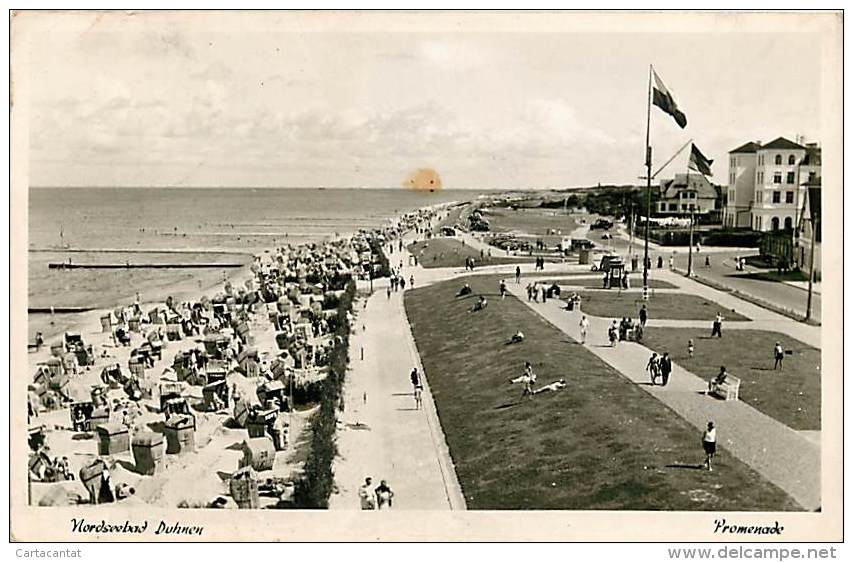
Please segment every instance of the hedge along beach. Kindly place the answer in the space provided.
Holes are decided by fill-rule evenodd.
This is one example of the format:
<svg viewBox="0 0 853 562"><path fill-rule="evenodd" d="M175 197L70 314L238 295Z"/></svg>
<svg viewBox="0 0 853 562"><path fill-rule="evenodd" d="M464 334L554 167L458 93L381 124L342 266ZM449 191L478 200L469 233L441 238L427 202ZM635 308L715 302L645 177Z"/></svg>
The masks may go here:
<svg viewBox="0 0 853 562"><path fill-rule="evenodd" d="M331 491L330 471L300 472L308 464L331 466L331 458L316 458L334 440L334 416L328 428L329 395L338 396L346 365L350 324L355 322L355 285L344 281L349 272L360 274L363 261L381 263L379 256L370 254L372 235L393 235L405 211L409 221L435 215L435 211L410 211L453 201L454 193L420 193L407 190L172 190L36 189L31 191L30 238L30 308L87 310L66 315L30 314L31 325L48 326L43 347L30 350L30 491L32 504L54 505L117 499L145 504L196 507L324 506ZM47 269L59 257L79 266L126 262L137 266L123 269ZM138 267L146 264L206 264L219 259L224 267L172 269ZM235 473L244 465L254 467L263 478ZM358 288L369 291L370 281L361 280ZM103 317L109 317L109 330L103 329ZM250 294L262 297L251 304Z"/></svg>

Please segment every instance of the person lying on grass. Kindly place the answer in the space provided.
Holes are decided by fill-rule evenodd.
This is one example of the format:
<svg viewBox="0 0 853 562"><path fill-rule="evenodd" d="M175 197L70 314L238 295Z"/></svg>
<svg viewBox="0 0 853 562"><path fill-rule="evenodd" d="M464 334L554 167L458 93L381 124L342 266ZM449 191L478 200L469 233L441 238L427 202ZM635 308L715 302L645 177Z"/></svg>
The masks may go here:
<svg viewBox="0 0 853 562"><path fill-rule="evenodd" d="M470 288L469 284L466 283L459 291L457 294L457 297L465 296L470 294L472 293L472 289Z"/></svg>
<svg viewBox="0 0 853 562"><path fill-rule="evenodd" d="M482 310L486 307L488 303L487 299L483 296L481 295L478 300L474 305L470 312L474 312Z"/></svg>
<svg viewBox="0 0 853 562"><path fill-rule="evenodd" d="M514 344L523 342L524 338L524 334L519 330L511 337L510 342L512 344Z"/></svg>
<svg viewBox="0 0 853 562"><path fill-rule="evenodd" d="M537 389L532 391L534 395L539 393L546 392L554 391L555 392L564 389L567 385L564 379L561 379L550 384Z"/></svg>

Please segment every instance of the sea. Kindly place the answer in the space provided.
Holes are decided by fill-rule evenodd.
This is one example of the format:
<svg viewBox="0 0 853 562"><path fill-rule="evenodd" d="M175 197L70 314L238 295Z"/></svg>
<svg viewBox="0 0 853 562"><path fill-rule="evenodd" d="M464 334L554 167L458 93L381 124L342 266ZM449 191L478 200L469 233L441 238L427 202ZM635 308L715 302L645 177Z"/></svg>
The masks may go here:
<svg viewBox="0 0 853 562"><path fill-rule="evenodd" d="M415 191L404 189L242 188L145 188L31 188L29 194L28 261L28 300L30 341L39 330L48 338L75 324L86 309L111 308L134 301L138 292L143 302L162 302L168 295L178 298L212 288L240 270L255 254L281 245L324 241L335 236L383 226L399 215L424 206L470 200L484 193L468 190ZM50 262L77 264L205 264L204 268L49 269Z"/></svg>

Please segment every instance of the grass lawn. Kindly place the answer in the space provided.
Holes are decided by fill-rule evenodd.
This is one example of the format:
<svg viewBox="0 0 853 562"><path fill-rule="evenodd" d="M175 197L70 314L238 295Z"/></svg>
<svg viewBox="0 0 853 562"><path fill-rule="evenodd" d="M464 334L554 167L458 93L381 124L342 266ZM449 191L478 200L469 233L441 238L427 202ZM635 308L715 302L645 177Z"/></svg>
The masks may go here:
<svg viewBox="0 0 853 562"><path fill-rule="evenodd" d="M645 303L649 314L649 319L696 320L713 320L718 312L722 312L725 321L748 321L748 318L732 310L727 310L723 306L696 295L676 293L653 293ZM582 311L592 316L615 318L627 317L636 318L643 302L641 292L620 293L614 289L607 292L602 291L592 292L580 292Z"/></svg>
<svg viewBox="0 0 853 562"><path fill-rule="evenodd" d="M703 379L710 379L718 374L720 365L726 366L728 372L742 380L739 394L740 400L796 430L821 430L821 358L820 351L780 333L755 330L724 330L722 338L710 338L709 330L650 327L645 331L643 345L658 351L669 351L674 361ZM785 350L793 350L793 355L785 355L783 371L773 371L773 347L778 340ZM694 339L695 351L693 359L688 359L686 347L688 339Z"/></svg>
<svg viewBox="0 0 853 562"><path fill-rule="evenodd" d="M473 257L477 266L524 263L534 261L535 257L509 258L503 256L485 257L481 259L479 250L471 247L454 238L442 237L414 243L407 247L408 251L419 259L419 264L426 268L455 267L464 267L466 258ZM501 251L494 249L493 255Z"/></svg>
<svg viewBox="0 0 853 562"><path fill-rule="evenodd" d="M469 509L751 510L800 510L793 499L723 450L713 473L695 468L704 458L699 444L701 433L656 399L637 387L580 345L570 343L564 335L513 296L502 300L495 295L496 276L467 277L475 296L456 300L459 281L448 281L406 292L405 304L425 372ZM532 361L541 386L564 376L570 383L570 389L538 395L534 400L520 401L522 389L507 380L522 373L525 360ZM468 312L479 293L489 293L490 306L479 312ZM527 337L522 344L506 345L510 335L520 328Z"/></svg>

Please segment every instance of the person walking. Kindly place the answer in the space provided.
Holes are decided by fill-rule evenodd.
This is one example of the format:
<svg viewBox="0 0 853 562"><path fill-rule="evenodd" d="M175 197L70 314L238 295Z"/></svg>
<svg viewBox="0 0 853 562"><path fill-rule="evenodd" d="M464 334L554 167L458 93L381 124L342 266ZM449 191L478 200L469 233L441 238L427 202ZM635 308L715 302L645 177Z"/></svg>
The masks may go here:
<svg viewBox="0 0 853 562"><path fill-rule="evenodd" d="M724 318L719 311L716 315L712 325L711 337L715 336L722 337L722 323Z"/></svg>
<svg viewBox="0 0 853 562"><path fill-rule="evenodd" d="M648 317L648 312L645 304L643 304L639 312L639 319L640 325L644 328L646 324Z"/></svg>
<svg viewBox="0 0 853 562"><path fill-rule="evenodd" d="M390 284L389 285L386 290L387 298L389 299L391 298L391 294L392 292Z"/></svg>
<svg viewBox="0 0 853 562"><path fill-rule="evenodd" d="M669 269L672 270L674 266L674 260L673 256L670 256L668 262L669 260Z"/></svg>
<svg viewBox="0 0 853 562"><path fill-rule="evenodd" d="M776 341L774 348L774 358L775 360L773 369L775 370L778 368L780 371L783 370L783 363L785 352L779 341Z"/></svg>
<svg viewBox="0 0 853 562"><path fill-rule="evenodd" d="M705 257L705 268L709 268L711 267L709 254L708 256L707 254Z"/></svg>
<svg viewBox="0 0 853 562"><path fill-rule="evenodd" d="M712 467L711 462L716 453L716 440L717 442L716 430L714 422L709 421L702 437L702 444L705 455L705 459L704 466L708 471L712 471Z"/></svg>
<svg viewBox="0 0 853 562"><path fill-rule="evenodd" d="M507 290L507 286L505 280L502 279L500 282L500 288L501 300L505 299L506 294Z"/></svg>
<svg viewBox="0 0 853 562"><path fill-rule="evenodd" d="M663 356L659 359L659 369L662 380L662 386L666 386L668 383L670 375L672 371L672 363L670 358L668 352L664 352Z"/></svg>
<svg viewBox="0 0 853 562"><path fill-rule="evenodd" d="M581 319L579 323L580 334L581 338L581 343L585 345L589 326L589 322L585 314Z"/></svg>
<svg viewBox="0 0 853 562"><path fill-rule="evenodd" d="M652 385L656 385L656 381L659 375L660 375L659 360L657 353L653 352L647 364L646 369L650 375Z"/></svg>
<svg viewBox="0 0 853 562"><path fill-rule="evenodd" d="M516 266L515 275L516 284L520 284L521 271L520 266Z"/></svg>
<svg viewBox="0 0 853 562"><path fill-rule="evenodd" d="M618 330L617 321L614 319L611 325L608 330L608 337L611 347L615 347L618 340Z"/></svg>
<svg viewBox="0 0 853 562"><path fill-rule="evenodd" d="M394 494L390 487L387 484L386 480L381 480L380 485L375 489L375 493L377 501L377 509L380 510L385 506L391 509Z"/></svg>
<svg viewBox="0 0 853 562"><path fill-rule="evenodd" d="M689 339L687 345L688 358L691 359L693 358L695 349L693 339Z"/></svg>
<svg viewBox="0 0 853 562"><path fill-rule="evenodd" d="M410 286L410 290L414 288L414 279L413 275L410 275L409 282Z"/></svg>

